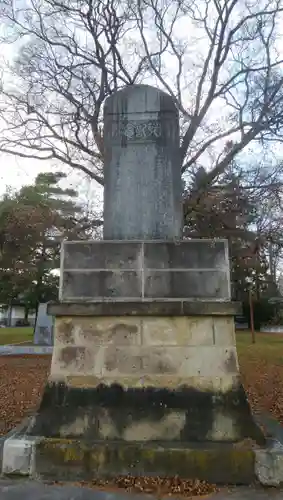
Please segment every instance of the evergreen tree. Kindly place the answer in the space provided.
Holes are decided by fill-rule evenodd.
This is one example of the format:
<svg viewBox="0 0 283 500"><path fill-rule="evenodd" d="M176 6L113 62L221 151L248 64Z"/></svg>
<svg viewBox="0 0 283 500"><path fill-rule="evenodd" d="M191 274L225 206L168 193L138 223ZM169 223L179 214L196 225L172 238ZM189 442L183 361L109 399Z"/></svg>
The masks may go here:
<svg viewBox="0 0 283 500"><path fill-rule="evenodd" d="M194 193L199 193L199 186L203 184L206 173L203 168L197 170L193 177L190 190L184 194L185 235L188 237L224 238L228 239L233 299L245 301L251 282L259 292L264 282L268 266L265 252L253 226L257 216L257 206L254 199L242 185L241 174L232 165L216 185L209 187L196 204Z"/></svg>
<svg viewBox="0 0 283 500"><path fill-rule="evenodd" d="M59 184L65 179L66 175L60 172L55 173L42 173L38 175L34 183L23 187L16 193L7 192L0 203L0 277L1 281L0 298L0 303L7 305L18 299L26 305L26 315L29 309L37 309L39 303L58 298L58 275L55 270L59 268L60 242L63 238L69 239L86 237L86 220L78 203L76 191L68 188L64 188Z"/></svg>

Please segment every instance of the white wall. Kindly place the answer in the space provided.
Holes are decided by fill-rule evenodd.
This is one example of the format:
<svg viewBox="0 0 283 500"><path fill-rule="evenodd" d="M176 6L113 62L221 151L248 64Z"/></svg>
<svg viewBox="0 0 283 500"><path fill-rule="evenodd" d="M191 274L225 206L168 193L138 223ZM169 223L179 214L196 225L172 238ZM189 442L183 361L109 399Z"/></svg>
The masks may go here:
<svg viewBox="0 0 283 500"><path fill-rule="evenodd" d="M8 326L14 326L19 319L24 319L25 317L25 311L23 306L12 306L12 310L9 309L11 308L5 309L1 309L0 307L0 322L4 322L8 324ZM28 319L30 322L32 326L35 321L35 317L36 317L35 313L33 313L28 315ZM11 325L10 324L11 321Z"/></svg>

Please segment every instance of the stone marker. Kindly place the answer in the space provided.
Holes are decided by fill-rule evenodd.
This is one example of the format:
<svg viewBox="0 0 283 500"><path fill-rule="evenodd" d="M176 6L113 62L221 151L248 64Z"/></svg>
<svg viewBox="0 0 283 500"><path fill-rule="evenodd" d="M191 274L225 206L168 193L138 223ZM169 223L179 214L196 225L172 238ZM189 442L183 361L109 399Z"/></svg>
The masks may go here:
<svg viewBox="0 0 283 500"><path fill-rule="evenodd" d="M134 85L125 88L119 92L115 93L106 100L104 111L105 170L104 215L104 239L116 240L149 239L180 239L182 235L183 220L181 200L182 192L180 156L179 151L179 121L178 112L171 97L158 89L145 85Z"/></svg>
<svg viewBox="0 0 283 500"><path fill-rule="evenodd" d="M41 303L39 305L34 334L34 345L42 345L53 346L53 324L54 322L53 317L47 314L47 303Z"/></svg>
<svg viewBox="0 0 283 500"><path fill-rule="evenodd" d="M248 482L254 478L254 454L248 446L241 446L242 439L253 438L258 444L264 442L263 435L252 419L249 405L240 380L235 340L234 317L240 310L230 299L229 260L226 240L177 241L181 234L181 173L177 148L178 142L177 111L171 98L158 90L147 86L132 86L111 96L105 104L106 175L105 182L105 242L64 242L61 255L60 302L49 306L48 311L55 316L55 340L50 374L39 410L26 434L35 444L25 441L31 457L25 468L45 477L92 477L104 475L135 474L178 475L218 482Z"/></svg>

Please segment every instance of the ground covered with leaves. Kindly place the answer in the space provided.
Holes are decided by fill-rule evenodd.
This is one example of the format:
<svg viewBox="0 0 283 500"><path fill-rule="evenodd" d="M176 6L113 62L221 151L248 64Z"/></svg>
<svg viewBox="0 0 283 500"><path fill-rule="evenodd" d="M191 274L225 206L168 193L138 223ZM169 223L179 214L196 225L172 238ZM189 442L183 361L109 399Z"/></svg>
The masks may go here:
<svg viewBox="0 0 283 500"><path fill-rule="evenodd" d="M256 343L252 344L249 332L237 333L237 341L238 353L242 378L250 403L254 412L263 411L268 412L283 425L283 335L275 334L256 334Z"/></svg>
<svg viewBox="0 0 283 500"><path fill-rule="evenodd" d="M50 356L0 356L0 436L5 434L15 426L21 422L23 418L33 412L39 403L49 371L51 358Z"/></svg>
<svg viewBox="0 0 283 500"><path fill-rule="evenodd" d="M256 344L252 344L249 332L242 332L237 335L238 351L241 371L244 385L254 412L264 410L269 412L283 424L283 335L256 334ZM51 356L20 356L16 357L4 356L0 358L0 435L4 435L22 420L24 416L31 414L39 404L50 367ZM110 482L104 482L95 481L91 483L79 484L98 489L116 490L121 489L133 492L152 493L160 497L169 495L190 497L194 495L206 495L216 491L216 486L200 481L184 481L177 477L171 478L150 478L118 477Z"/></svg>
<svg viewBox="0 0 283 500"><path fill-rule="evenodd" d="M123 490L129 493L150 494L160 498L171 496L178 497L186 497L205 496L219 491L216 485L210 484L204 481L194 480L184 480L178 477L165 478L144 476L140 477L126 476L118 476L111 481L97 480L90 482L73 483L73 484L97 490L104 490L112 492Z"/></svg>

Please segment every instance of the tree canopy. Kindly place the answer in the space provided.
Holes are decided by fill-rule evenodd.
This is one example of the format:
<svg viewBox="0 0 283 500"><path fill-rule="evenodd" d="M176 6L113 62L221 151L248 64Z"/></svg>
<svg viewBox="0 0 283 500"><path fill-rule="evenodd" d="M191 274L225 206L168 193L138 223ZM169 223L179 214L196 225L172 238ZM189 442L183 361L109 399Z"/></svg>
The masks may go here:
<svg viewBox="0 0 283 500"><path fill-rule="evenodd" d="M269 269L270 281L276 279L276 266L282 253L280 229L282 225L282 166L281 153L283 113L283 58L280 52L283 0L53 0L0 0L1 40L4 45L13 47L13 57L3 65L0 89L0 152L30 159L57 162L60 168L70 167L102 186L104 182L103 106L107 97L127 84L144 83L156 85L171 95L179 111L181 136L180 153L184 187L185 233L189 237L200 236L227 237L230 244L233 278L246 290L247 278L251 279L256 290L261 292ZM36 268L43 280L52 278L42 270L58 257L58 244L54 245L54 228L78 236L78 226L87 232L92 225L77 212L72 193L61 192L57 181L46 174L38 178L34 186L27 186L15 195L6 195L0 205L0 246L3 269L19 269L17 281L22 288L28 269L39 291ZM74 223L75 211L80 223ZM30 255L33 263L26 266ZM7 277L7 288L11 286Z"/></svg>
<svg viewBox="0 0 283 500"><path fill-rule="evenodd" d="M40 173L33 184L24 186L16 193L7 192L0 203L0 303L8 304L14 300L20 300L29 308L36 309L39 302L45 302L52 299L56 299L58 295L58 273L52 272L59 268L60 244L62 238L75 238L86 237L86 220L81 207L77 203L77 193L73 190L61 187L60 182L64 180L66 175L58 172L56 173Z"/></svg>
<svg viewBox="0 0 283 500"><path fill-rule="evenodd" d="M180 113L181 132L180 152L183 173L189 175L195 166L206 168L203 184L209 185L225 172L231 162L249 146L259 151L263 146L282 141L283 63L279 48L281 41L282 0L97 0L34 0L28 1L0 0L0 9L2 43L13 44L15 55L2 74L0 120L3 125L0 135L0 151L28 158L54 160L84 173L97 182L103 185L103 161L104 155L102 115L105 98L123 86L138 83L153 83L169 93L173 98Z"/></svg>

